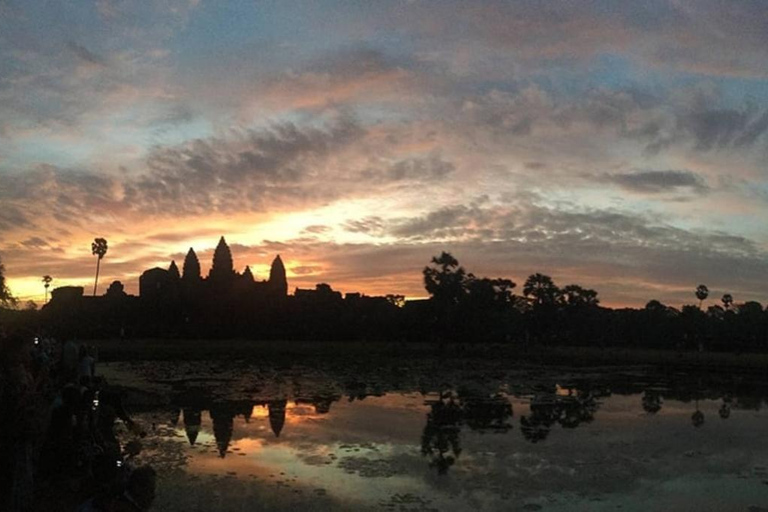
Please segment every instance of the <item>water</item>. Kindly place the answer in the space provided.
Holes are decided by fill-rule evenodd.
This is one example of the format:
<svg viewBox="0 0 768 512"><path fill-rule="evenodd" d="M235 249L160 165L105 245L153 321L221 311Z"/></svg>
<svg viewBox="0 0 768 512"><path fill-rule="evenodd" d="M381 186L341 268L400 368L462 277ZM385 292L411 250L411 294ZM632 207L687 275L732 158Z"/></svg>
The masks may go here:
<svg viewBox="0 0 768 512"><path fill-rule="evenodd" d="M112 364L106 371L111 381L143 389L147 393L129 394L137 418L149 431L140 460L154 465L161 475L156 506L158 510L431 510L760 510L768 505L768 424L764 407L765 382L757 378L679 373L660 374L641 369L573 370L519 367L505 370L499 365L420 361L418 367L326 365L322 368L294 365L272 368L258 365L223 363L150 363Z"/></svg>

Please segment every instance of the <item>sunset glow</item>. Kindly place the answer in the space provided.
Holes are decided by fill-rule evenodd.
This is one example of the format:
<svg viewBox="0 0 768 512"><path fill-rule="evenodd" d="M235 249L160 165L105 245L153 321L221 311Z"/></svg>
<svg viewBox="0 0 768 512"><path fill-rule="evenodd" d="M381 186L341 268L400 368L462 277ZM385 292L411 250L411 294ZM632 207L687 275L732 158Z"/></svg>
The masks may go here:
<svg viewBox="0 0 768 512"><path fill-rule="evenodd" d="M0 254L12 293L23 300L43 301L43 274L51 274L54 288L65 285L92 287L96 263L89 246L95 236L107 238L110 248L101 264L99 290L120 279L129 293L138 293L138 277L145 269L182 262L188 248L195 247L205 276L218 238L225 235L239 273L249 264L257 280L267 279L271 260L279 253L286 267L290 292L324 282L341 291L425 297L421 271L433 256L447 250L475 275L512 278L520 286L530 273L543 272L562 285L576 282L599 291L602 304L641 306L653 298L676 305L694 301L693 289L705 282L716 299L729 291L738 302L768 299L763 288L768 276L768 16L761 2L596 1L578 2L213 2L205 0L50 2L0 1Z"/></svg>

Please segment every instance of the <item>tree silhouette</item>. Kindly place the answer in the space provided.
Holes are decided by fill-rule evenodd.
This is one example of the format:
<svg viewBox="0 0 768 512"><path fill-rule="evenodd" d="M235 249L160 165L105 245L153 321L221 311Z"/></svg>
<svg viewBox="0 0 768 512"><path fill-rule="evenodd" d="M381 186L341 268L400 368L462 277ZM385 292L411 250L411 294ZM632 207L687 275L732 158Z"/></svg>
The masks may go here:
<svg viewBox="0 0 768 512"><path fill-rule="evenodd" d="M660 411L662 407L662 401L661 397L658 392L654 391L646 390L642 397L642 407L645 412L649 414L654 414Z"/></svg>
<svg viewBox="0 0 768 512"><path fill-rule="evenodd" d="M645 306L645 310L656 313L666 313L669 309L659 301L654 299L648 302Z"/></svg>
<svg viewBox="0 0 768 512"><path fill-rule="evenodd" d="M15 307L17 302L11 293L6 284L5 271L5 267L0 260L0 306L9 307Z"/></svg>
<svg viewBox="0 0 768 512"><path fill-rule="evenodd" d="M721 301L726 311L729 311L733 304L733 297L730 293L726 293L722 296Z"/></svg>
<svg viewBox="0 0 768 512"><path fill-rule="evenodd" d="M704 300L708 297L709 293L708 287L705 285L701 284L696 288L695 295L700 302L699 307L700 310L701 308Z"/></svg>
<svg viewBox="0 0 768 512"><path fill-rule="evenodd" d="M116 280L111 283L107 290L106 295L109 297L122 297L126 295L124 290L124 286L121 282Z"/></svg>
<svg viewBox="0 0 768 512"><path fill-rule="evenodd" d="M551 306L556 304L560 291L551 278L551 277L538 273L528 277L523 287L523 294L527 297L532 297L536 306Z"/></svg>
<svg viewBox="0 0 768 512"><path fill-rule="evenodd" d="M482 307L489 308L496 306L510 304L513 300L512 290L516 285L512 280L500 278L495 279L485 278L476 278L471 272L467 277L465 287L469 300L474 304Z"/></svg>
<svg viewBox="0 0 768 512"><path fill-rule="evenodd" d="M586 307L597 306L599 303L598 295L596 291L591 289L586 289L578 285L573 284L565 286L562 290L562 299L565 304L572 307Z"/></svg>
<svg viewBox="0 0 768 512"><path fill-rule="evenodd" d="M53 279L50 275L44 275L42 278L42 282L44 283L45 293L45 299L44 303L48 303L48 290Z"/></svg>
<svg viewBox="0 0 768 512"><path fill-rule="evenodd" d="M107 240L103 238L95 238L92 244L91 249L93 255L97 256L97 266L93 294L95 296L97 291L97 287L100 268L100 262L106 254L108 249Z"/></svg>
<svg viewBox="0 0 768 512"><path fill-rule="evenodd" d="M457 305L465 292L465 285L466 273L463 267L459 266L459 262L450 254L446 252L442 252L440 256L432 258L431 263L434 266L428 266L424 268L423 273L425 287L428 292L439 303L446 305Z"/></svg>

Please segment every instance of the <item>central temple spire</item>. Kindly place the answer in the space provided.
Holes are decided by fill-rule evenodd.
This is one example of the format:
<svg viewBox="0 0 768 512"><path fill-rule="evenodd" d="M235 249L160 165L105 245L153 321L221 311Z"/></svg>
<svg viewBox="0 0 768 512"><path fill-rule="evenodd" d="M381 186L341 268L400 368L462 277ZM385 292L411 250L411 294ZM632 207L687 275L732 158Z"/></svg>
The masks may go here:
<svg viewBox="0 0 768 512"><path fill-rule="evenodd" d="M217 281L226 280L234 276L234 270L233 261L230 249L225 240L224 236L222 236L214 252L212 266L208 277L213 281Z"/></svg>
<svg viewBox="0 0 768 512"><path fill-rule="evenodd" d="M269 282L270 288L279 296L283 296L287 295L288 285L287 283L286 272L284 265L279 255L273 260L270 271Z"/></svg>

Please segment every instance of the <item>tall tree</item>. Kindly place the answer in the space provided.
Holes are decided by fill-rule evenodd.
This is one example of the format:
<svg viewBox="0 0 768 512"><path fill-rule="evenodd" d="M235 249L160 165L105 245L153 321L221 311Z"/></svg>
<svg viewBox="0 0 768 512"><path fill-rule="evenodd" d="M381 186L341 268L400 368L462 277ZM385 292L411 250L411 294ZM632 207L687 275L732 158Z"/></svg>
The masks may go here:
<svg viewBox="0 0 768 512"><path fill-rule="evenodd" d="M193 248L190 248L184 260L183 267L182 280L189 282L196 282L201 280L201 272L199 260Z"/></svg>
<svg viewBox="0 0 768 512"><path fill-rule="evenodd" d="M722 296L721 301L725 310L729 311L732 306L734 301L733 297L730 293L726 293Z"/></svg>
<svg viewBox="0 0 768 512"><path fill-rule="evenodd" d="M15 307L17 303L16 299L14 297L11 293L7 286L6 282L5 273L5 267L0 260L0 306L7 307Z"/></svg>
<svg viewBox="0 0 768 512"><path fill-rule="evenodd" d="M699 307L701 309L704 300L708 297L709 293L708 287L703 284L701 284L696 288L695 295L700 302Z"/></svg>
<svg viewBox="0 0 768 512"><path fill-rule="evenodd" d="M562 292L562 297L563 301L567 306L574 307L586 307L597 306L599 302L596 291L591 289L585 289L578 285L573 284L563 287Z"/></svg>
<svg viewBox="0 0 768 512"><path fill-rule="evenodd" d="M100 268L100 262L103 258L107 252L108 248L107 240L103 238L95 238L93 243L91 247L93 255L97 256L97 266L93 294L95 296L97 291L97 287Z"/></svg>
<svg viewBox="0 0 768 512"><path fill-rule="evenodd" d="M535 306L551 306L557 303L560 292L559 288L555 285L551 277L538 273L528 277L523 287L523 294L527 297L532 297Z"/></svg>
<svg viewBox="0 0 768 512"><path fill-rule="evenodd" d="M48 290L53 279L50 275L44 275L42 278L42 282L44 283L45 293L45 300L44 304L48 302Z"/></svg>
<svg viewBox="0 0 768 512"><path fill-rule="evenodd" d="M477 278L471 273L466 276L465 288L468 300L471 304L486 309L504 307L512 304L513 300L512 289L517 285L509 279L499 278L494 279L488 278Z"/></svg>
<svg viewBox="0 0 768 512"><path fill-rule="evenodd" d="M436 302L448 305L456 305L462 298L466 292L466 285L467 275L465 270L453 256L447 252L443 252L437 257L433 257L431 261L431 266L424 267L423 274L425 287Z"/></svg>

